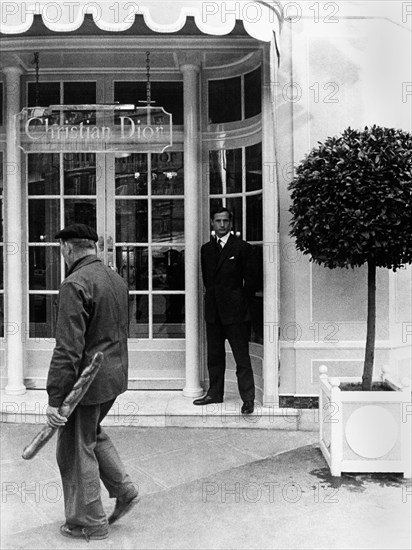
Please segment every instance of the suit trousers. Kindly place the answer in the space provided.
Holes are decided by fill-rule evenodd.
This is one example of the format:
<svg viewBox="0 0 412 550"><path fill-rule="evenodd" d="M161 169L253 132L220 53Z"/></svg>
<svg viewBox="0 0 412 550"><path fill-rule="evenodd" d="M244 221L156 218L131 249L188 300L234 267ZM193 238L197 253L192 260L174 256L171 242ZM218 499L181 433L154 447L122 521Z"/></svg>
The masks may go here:
<svg viewBox="0 0 412 550"><path fill-rule="evenodd" d="M116 498L129 492L137 492L128 475L116 450L109 437L99 425L113 404L114 400L102 404L82 406L78 405L70 416L65 426L59 428L56 453L57 461L62 479L66 521L71 526L96 527L108 524L102 504L100 478L108 491L111 498Z"/></svg>
<svg viewBox="0 0 412 550"><path fill-rule="evenodd" d="M227 339L231 347L236 364L236 371L239 393L243 401L253 401L255 398L255 389L253 372L249 352L250 322L244 322L235 324L223 325L220 323L206 323L207 339L207 353L208 357L207 362L210 382L208 395L219 400L223 400L224 390L225 364L226 355L225 352L225 340Z"/></svg>

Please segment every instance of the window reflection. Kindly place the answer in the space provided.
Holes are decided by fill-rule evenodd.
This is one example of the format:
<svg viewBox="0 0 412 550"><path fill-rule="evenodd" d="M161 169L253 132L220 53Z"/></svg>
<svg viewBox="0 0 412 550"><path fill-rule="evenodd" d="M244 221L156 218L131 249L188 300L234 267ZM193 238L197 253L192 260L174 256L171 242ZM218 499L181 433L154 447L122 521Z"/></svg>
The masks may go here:
<svg viewBox="0 0 412 550"><path fill-rule="evenodd" d="M242 191L242 149L233 149L231 150L224 150L210 151L209 156L210 184L210 193L215 194L238 193Z"/></svg>
<svg viewBox="0 0 412 550"><path fill-rule="evenodd" d="M168 153L156 154L152 155L152 168L151 172L152 182L152 195L184 195L183 162L183 152L173 152Z"/></svg>
<svg viewBox="0 0 412 550"><path fill-rule="evenodd" d="M135 291L148 290L148 249L140 247L116 247L116 264L119 275L125 280L130 291Z"/></svg>
<svg viewBox="0 0 412 550"><path fill-rule="evenodd" d="M147 195L148 169L147 154L124 154L127 156L121 156L121 153L115 156L115 191L116 195L130 196Z"/></svg>
<svg viewBox="0 0 412 550"><path fill-rule="evenodd" d="M246 228L246 239L252 241L261 241L263 238L263 222L262 199L262 194L257 195L246 196L246 217L247 221Z"/></svg>
<svg viewBox="0 0 412 550"><path fill-rule="evenodd" d="M27 154L28 164L28 195L58 195L60 192L60 180L59 155L57 154L40 153L40 154Z"/></svg>
<svg viewBox="0 0 412 550"><path fill-rule="evenodd" d="M65 154L63 157L64 183L64 195L96 195L96 155L93 153L77 153L75 154Z"/></svg>
<svg viewBox="0 0 412 550"><path fill-rule="evenodd" d="M55 242L54 236L60 229L60 205L58 199L29 199L29 242Z"/></svg>
<svg viewBox="0 0 412 550"><path fill-rule="evenodd" d="M181 338L185 335L184 312L185 303L184 250L184 199L174 197L184 194L183 152L171 152L166 154L132 154L115 156L115 195L114 204L116 231L113 235L115 242L116 268L129 287L129 337L134 338ZM28 223L30 244L28 269L30 337L53 337L55 322L55 304L64 263L54 237L62 225L82 222L97 229L97 206L96 155L92 153L47 154L29 154L28 161L29 186ZM55 197L38 197L47 194Z"/></svg>
<svg viewBox="0 0 412 550"><path fill-rule="evenodd" d="M153 249L153 290L184 290L185 286L184 251L181 247L180 249L165 247Z"/></svg>
<svg viewBox="0 0 412 550"><path fill-rule="evenodd" d="M245 95L244 93L245 111L245 117L246 119L257 115L261 113L261 69L260 67L249 73L245 74L244 79Z"/></svg>
<svg viewBox="0 0 412 550"><path fill-rule="evenodd" d="M172 200L161 199L152 201L152 242L184 242L184 201L178 199Z"/></svg>
<svg viewBox="0 0 412 550"><path fill-rule="evenodd" d="M246 191L253 191L262 189L262 143L257 144L246 148L245 152L246 166Z"/></svg>
<svg viewBox="0 0 412 550"><path fill-rule="evenodd" d="M32 338L49 338L54 337L57 317L57 295L35 294L29 295L29 319L30 323L29 336Z"/></svg>
<svg viewBox="0 0 412 550"><path fill-rule="evenodd" d="M232 229L236 235L237 231L243 236L243 218L242 214L243 208L243 202L241 197L237 198L226 198L226 206L233 215L232 222Z"/></svg>
<svg viewBox="0 0 412 550"><path fill-rule="evenodd" d="M82 223L91 226L96 230L96 200L82 199L68 199L64 201L65 213L65 226L75 223Z"/></svg>
<svg viewBox="0 0 412 550"><path fill-rule="evenodd" d="M129 297L129 338L149 338L149 299L148 295L130 294Z"/></svg>
<svg viewBox="0 0 412 550"><path fill-rule="evenodd" d="M128 307L129 325L129 337L134 338L147 338L149 335L149 318L148 295L134 294L132 292L148 290L148 249L144 247L127 247L116 247L116 264L119 275L124 279L129 289Z"/></svg>
<svg viewBox="0 0 412 550"><path fill-rule="evenodd" d="M165 111L172 114L173 122L174 125L183 125L183 82L161 82L151 81L151 98L155 103L152 105L163 107ZM147 87L146 82L118 81L114 83L114 100L122 103L129 104L142 105L138 101L145 101L147 97Z"/></svg>
<svg viewBox="0 0 412 550"><path fill-rule="evenodd" d="M214 80L209 80L208 85L209 115L209 124L219 124L233 122L242 120L242 106L244 113L244 118L247 119L260 114L262 110L261 87L261 67L258 68L244 75L226 79ZM244 93L242 98L242 78L244 81Z"/></svg>
<svg viewBox="0 0 412 550"><path fill-rule="evenodd" d="M60 283L60 268L61 256L59 247L38 247L31 246L29 249L29 286L31 290L58 290Z"/></svg>
<svg viewBox="0 0 412 550"><path fill-rule="evenodd" d="M181 295L153 295L153 338L185 338L185 297L182 293Z"/></svg>
<svg viewBox="0 0 412 550"><path fill-rule="evenodd" d="M131 243L148 242L148 204L147 200L138 200L116 199L116 233L118 242Z"/></svg>

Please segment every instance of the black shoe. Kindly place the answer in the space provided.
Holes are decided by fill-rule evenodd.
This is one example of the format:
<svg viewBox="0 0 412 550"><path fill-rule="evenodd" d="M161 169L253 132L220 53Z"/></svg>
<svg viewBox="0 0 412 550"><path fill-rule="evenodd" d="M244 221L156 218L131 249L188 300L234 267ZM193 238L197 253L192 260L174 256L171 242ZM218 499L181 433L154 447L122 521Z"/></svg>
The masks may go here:
<svg viewBox="0 0 412 550"><path fill-rule="evenodd" d="M131 510L140 500L140 499L137 493L133 496L126 496L117 498L115 508L113 512L108 519L108 523L111 525L122 517L126 514L131 511Z"/></svg>
<svg viewBox="0 0 412 550"><path fill-rule="evenodd" d="M254 411L254 401L245 401L242 406L241 411L242 414L252 414Z"/></svg>
<svg viewBox="0 0 412 550"><path fill-rule="evenodd" d="M208 395L207 395L202 398L197 399L193 401L193 404L196 405L205 405L217 403L222 403L224 399L214 398Z"/></svg>
<svg viewBox="0 0 412 550"><path fill-rule="evenodd" d="M60 527L60 533L64 536L69 538L76 539L84 538L88 543L90 539L91 540L99 540L106 539L109 534L107 525L92 527L74 526L66 523Z"/></svg>

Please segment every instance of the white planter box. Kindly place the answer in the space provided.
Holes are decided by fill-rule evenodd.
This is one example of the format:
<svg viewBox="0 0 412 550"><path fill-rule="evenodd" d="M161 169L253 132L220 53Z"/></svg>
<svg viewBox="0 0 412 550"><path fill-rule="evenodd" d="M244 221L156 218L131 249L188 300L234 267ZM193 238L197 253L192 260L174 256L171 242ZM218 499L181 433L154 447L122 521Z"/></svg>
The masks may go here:
<svg viewBox="0 0 412 550"><path fill-rule="evenodd" d="M330 468L332 476L340 476L342 472L402 472L406 478L411 478L411 439L412 409L409 379L403 379L401 385L395 383L388 378L388 371L383 372L382 381L389 385L394 391L342 391L339 386L341 382L360 382L356 378L328 378L326 366L320 366L319 422L320 430L320 448Z"/></svg>

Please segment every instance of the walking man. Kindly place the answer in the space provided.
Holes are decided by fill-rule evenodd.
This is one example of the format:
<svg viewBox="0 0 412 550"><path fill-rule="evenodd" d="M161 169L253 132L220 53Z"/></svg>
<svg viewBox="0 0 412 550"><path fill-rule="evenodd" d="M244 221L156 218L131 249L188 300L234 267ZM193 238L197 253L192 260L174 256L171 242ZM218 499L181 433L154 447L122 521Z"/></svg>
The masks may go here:
<svg viewBox="0 0 412 550"><path fill-rule="evenodd" d="M90 227L83 224L73 224L61 230L55 237L60 239L61 251L68 268L68 273L59 290L59 300L56 331L56 342L47 378L48 406L46 413L49 425L59 428L57 446L57 461L62 480L66 522L60 529L62 535L70 538L103 539L108 537L108 526L129 511L138 501L138 492L127 473L113 444L100 425L118 395L127 390L128 364L127 338L128 334L128 289L122 278L103 264L96 256L97 233ZM84 368L98 350L104 354L103 362L94 380L80 403L67 419L59 414L59 408ZM116 498L115 508L108 520L103 509L100 493L100 478L108 491L111 498Z"/></svg>
<svg viewBox="0 0 412 550"><path fill-rule="evenodd" d="M254 288L255 282L254 272L255 268L252 256L252 247L246 242L231 235L232 215L226 208L219 208L211 215L211 224L216 236L201 247L201 266L204 285L206 289L205 298L205 315L207 334L207 362L209 374L209 389L204 397L194 401L194 405L204 405L223 402L224 392L225 360L225 339L229 341L236 363L236 372L239 392L243 402L241 413L250 415L254 410L255 388L249 350L251 307L255 292Z"/></svg>

